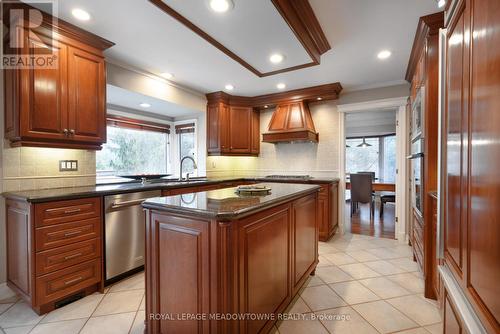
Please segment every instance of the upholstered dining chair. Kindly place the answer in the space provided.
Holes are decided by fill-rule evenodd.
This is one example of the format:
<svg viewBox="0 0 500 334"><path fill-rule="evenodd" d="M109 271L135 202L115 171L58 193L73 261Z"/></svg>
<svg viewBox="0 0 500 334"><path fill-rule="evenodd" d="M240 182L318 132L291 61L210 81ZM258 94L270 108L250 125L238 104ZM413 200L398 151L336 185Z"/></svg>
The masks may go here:
<svg viewBox="0 0 500 334"><path fill-rule="evenodd" d="M351 217L356 209L358 203L364 203L362 204L370 203L370 216L374 216L374 204L373 183L373 179L371 174L356 173L358 174L350 174L351 192Z"/></svg>

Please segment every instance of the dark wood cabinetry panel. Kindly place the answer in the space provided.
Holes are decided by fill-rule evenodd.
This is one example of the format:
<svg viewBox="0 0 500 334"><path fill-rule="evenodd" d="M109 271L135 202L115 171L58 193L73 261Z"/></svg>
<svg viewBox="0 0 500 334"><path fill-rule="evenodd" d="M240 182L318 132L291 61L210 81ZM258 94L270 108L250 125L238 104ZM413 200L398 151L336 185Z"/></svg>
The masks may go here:
<svg viewBox="0 0 500 334"><path fill-rule="evenodd" d="M212 102L207 105L207 151L209 155L219 155L254 156L259 154L260 146L260 116L258 112L253 110L253 108L245 106L231 106L224 102Z"/></svg>
<svg viewBox="0 0 500 334"><path fill-rule="evenodd" d="M488 333L500 333L500 305L498 301L500 290L498 283L500 276L500 268L497 261L500 256L500 228L498 223L500 194L500 171L496 162L500 160L500 149L498 145L500 138L500 118L497 111L500 105L500 6L498 0L454 0L448 5L446 14L447 30L446 83L445 108L443 117L446 121L446 149L447 159L445 175L447 183L444 221L445 235L444 243L445 249L444 265L452 272L456 284L462 291L463 295L450 295L448 300L466 298L471 305L480 321ZM446 315L446 329L467 331L468 322L455 321ZM455 318L465 319L464 315L460 313ZM465 310L456 308L456 312Z"/></svg>
<svg viewBox="0 0 500 334"><path fill-rule="evenodd" d="M69 137L74 141L102 143L106 141L106 108L105 89L106 85L105 74L105 65L104 58L86 51L70 47L68 55L68 88L69 102L68 125L70 133Z"/></svg>
<svg viewBox="0 0 500 334"><path fill-rule="evenodd" d="M106 140L106 101L105 94L106 84L103 51L114 44L59 19L54 21L50 15L43 13L43 22L32 23L16 17L16 24L20 27L15 33L4 36L3 45L8 46L9 38L23 39L22 54L37 55L41 54L57 56L57 61L52 68L40 68L12 69L4 71L5 109L5 138L10 140L12 146L33 146L67 148L99 149ZM17 3L10 6L30 8L27 4Z"/></svg>
<svg viewBox="0 0 500 334"><path fill-rule="evenodd" d="M246 107L232 107L231 105L229 115L230 120L229 123L230 151L231 153L238 154L251 154L252 136L252 108Z"/></svg>
<svg viewBox="0 0 500 334"><path fill-rule="evenodd" d="M8 199L6 203L7 247L7 259L8 265L7 284L21 294L33 309L39 314L48 312L55 308L55 303L77 293L90 294L98 290L102 291L102 250L101 243L102 217L100 197L32 204L22 201Z"/></svg>
<svg viewBox="0 0 500 334"><path fill-rule="evenodd" d="M317 195L313 195L294 202L292 207L293 231L293 260L293 293L295 294L300 288L306 279L311 269L317 265L318 244Z"/></svg>
<svg viewBox="0 0 500 334"><path fill-rule="evenodd" d="M420 18L406 74L406 79L411 81L410 99L412 103L417 101L417 96L421 98L421 105L422 135L417 140L422 140L422 151L424 157L421 161L422 176L421 178L422 196L420 200L422 204L420 211L412 210L412 230L410 234L414 256L424 276L425 284L424 297L436 299L435 274L437 270L436 239L435 229L432 228L433 213L431 192L436 191L438 187L438 89L439 75L438 71L439 65L439 29L444 26L444 12L438 12Z"/></svg>
<svg viewBox="0 0 500 334"><path fill-rule="evenodd" d="M59 70L54 69L32 68L20 71L21 85L20 89L22 92L19 97L22 108L19 119L20 123L19 135L23 137L35 138L47 138L57 140L64 139L65 135L63 131L67 123L67 115L66 110L68 101L66 92L67 80L67 57L68 49L67 45L51 39L43 35L37 36L38 39L33 39L31 35L26 34L24 51L33 55L38 54L55 55L58 59ZM44 48L41 44L49 45L51 48Z"/></svg>
<svg viewBox="0 0 500 334"><path fill-rule="evenodd" d="M148 209L146 215L146 314L179 314L183 312L195 314L276 314L283 312L301 286L316 267L318 259L317 247L318 225L316 218L317 194L311 193L276 206L265 209L244 218L225 221L199 217L190 213L179 215L154 209ZM175 319L158 319L146 318L146 333L266 333L275 325L275 320L250 319L245 318L232 321L222 321L198 319L189 321L179 321Z"/></svg>
<svg viewBox="0 0 500 334"><path fill-rule="evenodd" d="M240 247L240 274L241 296L240 309L242 313L267 314L275 313L282 307L290 302L291 296L290 268L291 264L290 257L291 227L290 210L286 206L270 215L263 215L257 219L253 218L241 222L243 227L240 233L239 241ZM252 333L258 333L267 324L265 320L255 321L246 321L245 332Z"/></svg>

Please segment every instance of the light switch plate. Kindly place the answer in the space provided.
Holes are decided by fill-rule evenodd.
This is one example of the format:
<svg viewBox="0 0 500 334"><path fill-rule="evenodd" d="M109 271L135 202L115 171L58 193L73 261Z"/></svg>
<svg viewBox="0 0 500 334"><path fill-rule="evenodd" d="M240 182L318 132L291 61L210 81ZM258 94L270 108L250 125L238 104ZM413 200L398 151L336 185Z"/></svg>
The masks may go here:
<svg viewBox="0 0 500 334"><path fill-rule="evenodd" d="M71 171L78 171L78 160L60 160L59 163L59 170L60 172Z"/></svg>

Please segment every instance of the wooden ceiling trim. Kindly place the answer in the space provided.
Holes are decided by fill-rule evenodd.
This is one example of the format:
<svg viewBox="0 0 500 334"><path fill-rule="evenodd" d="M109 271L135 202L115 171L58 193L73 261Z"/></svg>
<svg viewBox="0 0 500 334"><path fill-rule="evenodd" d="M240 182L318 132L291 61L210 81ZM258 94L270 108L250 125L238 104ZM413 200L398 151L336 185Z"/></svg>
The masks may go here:
<svg viewBox="0 0 500 334"><path fill-rule="evenodd" d="M436 13L421 17L418 24L414 40L406 73L405 78L408 82L411 82L418 62L421 54L425 45L425 40L427 35L434 35L438 33L440 28L444 27L444 12L441 11Z"/></svg>
<svg viewBox="0 0 500 334"><path fill-rule="evenodd" d="M293 1L285 0L272 0L272 2L297 38L314 61L319 64L321 55L331 49L331 47L308 0L297 0Z"/></svg>
<svg viewBox="0 0 500 334"><path fill-rule="evenodd" d="M265 72L261 72L215 39L185 17L161 0L148 0L165 13L172 17L225 54L259 77L265 77L319 65L321 55L332 48L331 47L308 1L309 0L297 0L292 2L283 0L272 0L272 2L311 58L312 62L297 65L273 71Z"/></svg>
<svg viewBox="0 0 500 334"><path fill-rule="evenodd" d="M321 85L282 92L251 97L238 96L234 96L221 91L206 94L208 104L215 104L220 102L231 105L244 106L252 107L258 109L264 109L265 106L272 107L280 103L298 101L310 102L315 101L320 97L322 101L329 100L336 100L342 90L342 86L339 82Z"/></svg>

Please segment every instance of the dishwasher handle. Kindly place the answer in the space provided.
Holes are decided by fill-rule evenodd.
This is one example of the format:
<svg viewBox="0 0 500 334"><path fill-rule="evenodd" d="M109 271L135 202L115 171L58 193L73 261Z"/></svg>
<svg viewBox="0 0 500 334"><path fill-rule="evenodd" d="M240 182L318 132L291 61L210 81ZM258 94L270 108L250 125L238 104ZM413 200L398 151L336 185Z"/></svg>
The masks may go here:
<svg viewBox="0 0 500 334"><path fill-rule="evenodd" d="M143 202L147 200L149 198L145 198L141 199L128 201L118 202L112 202L110 208L113 209L120 209L118 208L128 207L132 206L139 205Z"/></svg>

